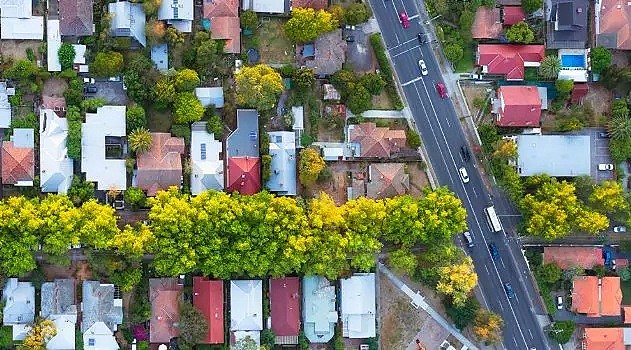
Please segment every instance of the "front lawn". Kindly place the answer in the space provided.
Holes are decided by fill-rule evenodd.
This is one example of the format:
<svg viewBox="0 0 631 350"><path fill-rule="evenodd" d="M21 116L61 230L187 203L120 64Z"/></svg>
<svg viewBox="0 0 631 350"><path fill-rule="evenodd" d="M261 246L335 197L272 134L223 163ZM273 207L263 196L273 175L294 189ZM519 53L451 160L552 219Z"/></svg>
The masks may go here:
<svg viewBox="0 0 631 350"><path fill-rule="evenodd" d="M456 73L469 73L473 70L474 64L474 52L472 46L465 45L463 54L463 58L457 62L456 67Z"/></svg>
<svg viewBox="0 0 631 350"><path fill-rule="evenodd" d="M260 23L258 30L254 35L258 37L258 48L260 55L260 59L262 63L273 64L289 64L295 62L295 50L293 44L285 34L284 27L285 20L278 18L263 17L259 19Z"/></svg>

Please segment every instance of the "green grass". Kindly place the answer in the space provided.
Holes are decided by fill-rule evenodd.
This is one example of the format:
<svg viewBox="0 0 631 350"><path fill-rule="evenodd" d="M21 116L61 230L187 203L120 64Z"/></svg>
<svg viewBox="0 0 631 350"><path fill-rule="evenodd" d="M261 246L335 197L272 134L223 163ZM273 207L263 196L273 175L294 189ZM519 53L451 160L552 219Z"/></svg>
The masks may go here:
<svg viewBox="0 0 631 350"><path fill-rule="evenodd" d="M295 57L294 45L285 34L284 26L285 20L283 19L266 17L259 20L261 24L257 34L259 38L258 43L259 52L261 57L261 62L265 63L280 64L294 63Z"/></svg>
<svg viewBox="0 0 631 350"><path fill-rule="evenodd" d="M540 79L539 75L538 74L538 68L534 67L525 67L524 75L525 77L523 78L527 81L539 81Z"/></svg>
<svg viewBox="0 0 631 350"><path fill-rule="evenodd" d="M13 340L12 339L12 327L10 326L2 326L0 329L0 348L5 349L13 348L14 344Z"/></svg>
<svg viewBox="0 0 631 350"><path fill-rule="evenodd" d="M621 281L622 297L623 295L622 303L626 305L628 305L631 301L631 280L627 281Z"/></svg>
<svg viewBox="0 0 631 350"><path fill-rule="evenodd" d="M470 46L465 46L464 50L463 57L460 61L457 62L456 67L456 72L461 73L469 73L473 70L474 64L474 55L473 48Z"/></svg>
<svg viewBox="0 0 631 350"><path fill-rule="evenodd" d="M172 117L169 111L159 111L151 107L147 112L148 128L153 132L170 132L172 123Z"/></svg>

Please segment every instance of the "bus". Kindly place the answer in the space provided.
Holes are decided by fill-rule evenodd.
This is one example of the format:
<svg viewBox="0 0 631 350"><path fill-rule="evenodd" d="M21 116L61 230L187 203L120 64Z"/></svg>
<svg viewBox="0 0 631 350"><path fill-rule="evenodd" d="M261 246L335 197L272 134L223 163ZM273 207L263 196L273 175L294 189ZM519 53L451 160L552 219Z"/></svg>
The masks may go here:
<svg viewBox="0 0 631 350"><path fill-rule="evenodd" d="M486 207L484 210L486 215L487 221L492 232L499 232L502 230L502 226L493 206L489 206L491 207Z"/></svg>

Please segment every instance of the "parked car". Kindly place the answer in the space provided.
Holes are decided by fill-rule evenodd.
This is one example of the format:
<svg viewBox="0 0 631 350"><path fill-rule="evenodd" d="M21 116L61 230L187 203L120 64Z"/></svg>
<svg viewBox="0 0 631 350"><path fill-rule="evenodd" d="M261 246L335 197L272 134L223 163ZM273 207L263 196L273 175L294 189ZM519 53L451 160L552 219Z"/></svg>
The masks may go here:
<svg viewBox="0 0 631 350"><path fill-rule="evenodd" d="M464 145L460 147L461 156L465 162L469 162L470 160L470 154L468 149L467 146Z"/></svg>
<svg viewBox="0 0 631 350"><path fill-rule="evenodd" d="M609 171L614 169L614 165L613 164L609 164L601 163L602 164L598 164L598 170L603 171Z"/></svg>
<svg viewBox="0 0 631 350"><path fill-rule="evenodd" d="M95 83L95 79L90 77L84 77L83 80L84 83L87 84L93 84Z"/></svg>
<svg viewBox="0 0 631 350"><path fill-rule="evenodd" d="M612 255L611 251L607 250L606 249L603 253L604 263L604 265L609 266L611 263L612 259Z"/></svg>
<svg viewBox="0 0 631 350"><path fill-rule="evenodd" d="M437 83L436 87L439 94L442 99L447 98L447 91L445 85L442 83Z"/></svg>
<svg viewBox="0 0 631 350"><path fill-rule="evenodd" d="M112 82L119 82L121 81L121 77L119 76L113 76L115 77L110 77L108 80Z"/></svg>
<svg viewBox="0 0 631 350"><path fill-rule="evenodd" d="M490 243L489 246L489 251L493 260L496 261L499 259L499 252L497 247L495 243Z"/></svg>
<svg viewBox="0 0 631 350"><path fill-rule="evenodd" d="M428 75L428 71L424 60L419 60L419 62L418 63L421 70L422 75L424 76Z"/></svg>
<svg viewBox="0 0 631 350"><path fill-rule="evenodd" d="M614 226L613 229L614 232L617 233L623 233L627 231L627 230L626 226Z"/></svg>
<svg viewBox="0 0 631 350"><path fill-rule="evenodd" d="M469 231L465 231L463 234L464 237L467 245L470 248L474 247L473 237Z"/></svg>
<svg viewBox="0 0 631 350"><path fill-rule="evenodd" d="M505 291L508 298L511 299L515 296L515 293L510 283L505 283L504 286Z"/></svg>
<svg viewBox="0 0 631 350"><path fill-rule="evenodd" d="M417 38L420 44L424 44L427 43L426 34L422 32L420 32L419 34L418 32Z"/></svg>
<svg viewBox="0 0 631 350"><path fill-rule="evenodd" d="M465 167L461 167L460 169L459 167L459 174L463 183L465 183L465 184L469 182L469 179L467 171Z"/></svg>
<svg viewBox="0 0 631 350"><path fill-rule="evenodd" d="M558 310L562 310L564 305L563 302L563 298L562 296L558 296L557 299L557 308Z"/></svg>
<svg viewBox="0 0 631 350"><path fill-rule="evenodd" d="M400 12L399 14L399 18L404 29L405 28L409 28L410 24L410 22L406 12Z"/></svg>
<svg viewBox="0 0 631 350"><path fill-rule="evenodd" d="M599 132L598 134L599 138L609 138L610 136L608 132Z"/></svg>
<svg viewBox="0 0 631 350"><path fill-rule="evenodd" d="M87 85L85 86L84 87L84 93L88 94L92 94L97 92L98 90L96 86L92 85Z"/></svg>

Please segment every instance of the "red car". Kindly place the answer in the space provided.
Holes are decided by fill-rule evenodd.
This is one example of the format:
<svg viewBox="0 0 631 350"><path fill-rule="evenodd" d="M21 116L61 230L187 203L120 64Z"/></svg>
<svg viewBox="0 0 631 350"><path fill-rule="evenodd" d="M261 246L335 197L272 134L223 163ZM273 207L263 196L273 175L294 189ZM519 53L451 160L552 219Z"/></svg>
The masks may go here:
<svg viewBox="0 0 631 350"><path fill-rule="evenodd" d="M442 83L437 83L436 87L439 94L442 99L449 97L447 95L447 91L445 85Z"/></svg>
<svg viewBox="0 0 631 350"><path fill-rule="evenodd" d="M403 27L403 28L407 28L410 26L410 22L408 17L406 13L404 12L400 12L399 15L400 20Z"/></svg>

